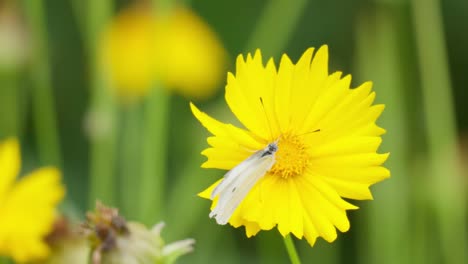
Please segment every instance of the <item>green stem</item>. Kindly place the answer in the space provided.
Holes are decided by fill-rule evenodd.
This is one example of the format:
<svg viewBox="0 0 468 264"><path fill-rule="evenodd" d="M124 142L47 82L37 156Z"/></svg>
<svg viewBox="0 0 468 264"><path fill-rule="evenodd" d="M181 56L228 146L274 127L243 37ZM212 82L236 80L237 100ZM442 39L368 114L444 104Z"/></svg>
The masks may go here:
<svg viewBox="0 0 468 264"><path fill-rule="evenodd" d="M293 0L289 1L281 0L270 0L267 4L259 19L247 45L247 51L252 52L258 48L262 48L262 54L267 58L276 55L281 54L283 50L290 38L303 12L308 1L304 0ZM278 23L278 18L281 17L281 23ZM275 29L272 31L272 25L275 25Z"/></svg>
<svg viewBox="0 0 468 264"><path fill-rule="evenodd" d="M12 260L8 259L10 258L2 257L0 255L0 264L11 264L13 263Z"/></svg>
<svg viewBox="0 0 468 264"><path fill-rule="evenodd" d="M460 158L457 152L457 133L449 68L444 36L440 2L436 0L412 0L412 7L420 70L425 118L429 148L429 161L431 172L429 176L430 188L427 192L432 206L435 205L442 255L445 263L463 263L468 255L466 249L468 245L466 222L468 218L466 208L466 190L463 178L460 171Z"/></svg>
<svg viewBox="0 0 468 264"><path fill-rule="evenodd" d="M103 71L99 61L99 46L100 36L112 14L112 0L107 0L95 1L87 0L87 25L86 36L88 52L90 59L91 98L90 113L92 124L98 126L104 123L104 128L96 128L97 134L91 131L90 164L89 194L88 203L90 208L94 208L95 200L99 199L105 203L111 205L116 205L115 196L116 180L115 175L115 164L116 134L115 130L116 112L115 99L107 83L104 79Z"/></svg>
<svg viewBox="0 0 468 264"><path fill-rule="evenodd" d="M140 219L146 224L153 224L157 219L161 217L163 210L163 201L165 186L165 179L166 175L168 130L170 98L161 87L155 87L149 96L145 106L144 119L143 145L142 170L140 201Z"/></svg>
<svg viewBox="0 0 468 264"><path fill-rule="evenodd" d="M115 129L116 123L115 103L112 94L105 90L104 84L100 86L93 85L93 89L97 89L92 94L93 98L91 103L89 116L93 127L90 128L90 138L91 142L90 151L90 171L88 204L89 208L93 208L97 199L108 205L117 206L115 194L116 182L115 172L116 146L116 133Z"/></svg>
<svg viewBox="0 0 468 264"><path fill-rule="evenodd" d="M407 240L401 239L401 234L408 234L411 230L406 220L409 218L409 169L408 161L410 157L408 152L412 142L409 141L406 105L405 101L406 93L412 87L404 81L404 72L408 70L406 60L402 63L401 59L406 52L402 46L406 40L401 30L401 10L394 6L390 8L377 5L373 12L366 12L359 16L356 38L357 42L357 77L360 82L370 79L374 81L378 102L384 102L386 108L378 123L389 132L384 137L381 152L391 151L390 158L385 164L395 176L373 187L377 199L368 205L368 210L359 215L362 232L357 232L361 251L358 255L358 263L380 263L384 264L397 263L409 263L410 244Z"/></svg>
<svg viewBox="0 0 468 264"><path fill-rule="evenodd" d="M288 253L290 260L292 264L300 264L301 262L300 260L294 244L292 238L290 234L288 234L288 235L284 237L284 241L286 249Z"/></svg>
<svg viewBox="0 0 468 264"><path fill-rule="evenodd" d="M87 3L86 1L80 0L71 0L70 2L73 14L76 22L78 26L78 30L79 32L83 38L85 43L89 43L90 42L86 39L89 37L86 33L86 22L85 7Z"/></svg>
<svg viewBox="0 0 468 264"><path fill-rule="evenodd" d="M34 44L33 57L33 61L31 67L31 71L33 82L32 98L33 102L33 110L38 148L39 153L42 163L50 165L55 165L60 167L62 165L57 127L56 115L51 78L51 72L48 49L47 32L43 3L41 0L33 1L24 0L23 2L26 14L28 18Z"/></svg>
<svg viewBox="0 0 468 264"><path fill-rule="evenodd" d="M122 115L122 129L120 159L120 174L121 178L120 185L120 203L123 214L129 219L137 219L139 212L139 197L141 184L140 163L142 145L141 136L141 111L140 104L133 104L124 107Z"/></svg>
<svg viewBox="0 0 468 264"><path fill-rule="evenodd" d="M20 125L22 119L20 114L19 101L19 96L18 75L16 72L6 71L1 71L0 74L0 139L2 138L15 136L19 137Z"/></svg>

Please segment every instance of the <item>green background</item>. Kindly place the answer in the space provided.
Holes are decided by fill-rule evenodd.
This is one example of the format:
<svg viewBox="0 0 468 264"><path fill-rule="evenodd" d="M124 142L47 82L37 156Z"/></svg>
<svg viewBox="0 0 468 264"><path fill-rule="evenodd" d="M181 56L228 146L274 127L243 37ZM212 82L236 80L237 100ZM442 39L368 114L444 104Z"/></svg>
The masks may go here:
<svg viewBox="0 0 468 264"><path fill-rule="evenodd" d="M378 103L386 103L386 109L378 123L387 130L380 152L392 152L386 165L392 172L391 178L373 187L374 201L356 202L361 209L349 212L352 228L331 244L320 239L312 249L305 241L296 240L303 263L466 263L468 247L466 182L468 175L468 110L466 106L468 75L468 1L459 0L313 1L300 0L242 1L195 1L185 2L208 23L218 35L229 54L228 71L235 71L234 59L239 54L261 48L265 57L274 56L276 63L282 53L287 53L295 62L306 48L328 44L330 52L330 72L339 70L353 75L353 88L367 80L373 80ZM25 0L17 3L18 10L30 24L31 35L44 35L46 42L33 42L33 57L25 66L13 69L1 69L0 90L0 138L16 135L21 139L25 172L42 165L57 165L62 168L67 189L67 200L61 208L79 219L93 202L88 200L90 175L91 143L85 132L84 121L92 104L93 92L93 57L87 44L89 22L94 10L99 13L99 1L34 0L42 5L43 17L30 20L34 5ZM204 157L198 154L207 146L205 139L208 134L190 113L188 99L174 94L169 96L166 146L162 161L167 167L162 186L155 187L155 192L161 190L162 207L153 223L163 220L168 224L162 235L169 241L190 237L197 239L194 253L181 258L180 263L287 263L288 259L278 230L263 232L250 240L245 237L244 230L218 225L208 217L210 202L196 197L197 193L223 175L224 171L200 169ZM116 149L116 160L138 160L142 148L133 145L141 137L143 120L132 120L140 129L125 131L126 109L119 109L116 114L122 122L117 127L117 142L125 142ZM202 109L226 122L235 122L224 102L222 83L215 98L195 103ZM59 158L52 153L53 146L41 147L41 132L55 139L54 132L47 127L41 128L36 124L47 124L47 110L50 106L57 125ZM39 82L52 89L50 101L40 100ZM128 5L131 1L116 1L112 10L116 12ZM132 169L116 167L117 175ZM43 75L50 76L50 83L40 81ZM138 139L127 141L128 133Z"/></svg>

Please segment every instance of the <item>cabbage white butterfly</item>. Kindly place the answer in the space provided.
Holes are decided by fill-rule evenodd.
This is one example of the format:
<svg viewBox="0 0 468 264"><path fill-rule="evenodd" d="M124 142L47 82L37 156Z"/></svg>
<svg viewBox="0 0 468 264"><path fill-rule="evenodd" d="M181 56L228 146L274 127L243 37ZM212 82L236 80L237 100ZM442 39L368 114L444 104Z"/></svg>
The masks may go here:
<svg viewBox="0 0 468 264"><path fill-rule="evenodd" d="M278 140L257 151L231 170L226 173L222 181L214 189L211 194L211 198L212 200L219 195L219 199L217 204L214 209L210 212L209 217L211 218L215 218L218 224L223 225L227 223L235 210L251 189L272 167L276 163L275 156L278 149Z"/></svg>

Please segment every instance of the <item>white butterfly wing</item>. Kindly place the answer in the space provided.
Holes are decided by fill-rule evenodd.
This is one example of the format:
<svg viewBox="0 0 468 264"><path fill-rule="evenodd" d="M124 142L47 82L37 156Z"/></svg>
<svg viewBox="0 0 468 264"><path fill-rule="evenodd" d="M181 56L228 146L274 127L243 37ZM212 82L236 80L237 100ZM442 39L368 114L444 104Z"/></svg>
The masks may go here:
<svg viewBox="0 0 468 264"><path fill-rule="evenodd" d="M271 168L275 162L275 155L268 155L261 157L263 152L258 152L253 155L230 171L230 173L218 186L226 182L219 190L214 189L212 196L215 197L219 193L219 199L217 204L209 216L215 218L218 224L223 225L227 223L238 206L252 188Z"/></svg>
<svg viewBox="0 0 468 264"><path fill-rule="evenodd" d="M227 188L233 184L237 178L241 175L248 169L254 165L260 159L262 154L265 150L259 150L250 156L245 160L235 167L226 173L223 180L218 184L212 192L211 194L211 198L212 200Z"/></svg>

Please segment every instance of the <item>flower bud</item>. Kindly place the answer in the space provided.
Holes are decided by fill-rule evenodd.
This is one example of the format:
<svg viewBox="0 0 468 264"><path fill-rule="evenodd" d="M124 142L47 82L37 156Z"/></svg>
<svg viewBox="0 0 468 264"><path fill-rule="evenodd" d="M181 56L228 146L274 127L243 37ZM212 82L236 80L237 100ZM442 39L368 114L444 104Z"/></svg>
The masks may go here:
<svg viewBox="0 0 468 264"><path fill-rule="evenodd" d="M99 203L95 213L88 214L88 220L85 225L87 230L87 235L91 242L92 246L91 263L96 264L155 264L153 263L167 264L174 263L177 258L193 250L194 239L183 240L166 245L161 236L161 231L164 224L160 223L149 229L142 224L135 222L128 222L118 214L118 210L114 208L108 208Z"/></svg>

